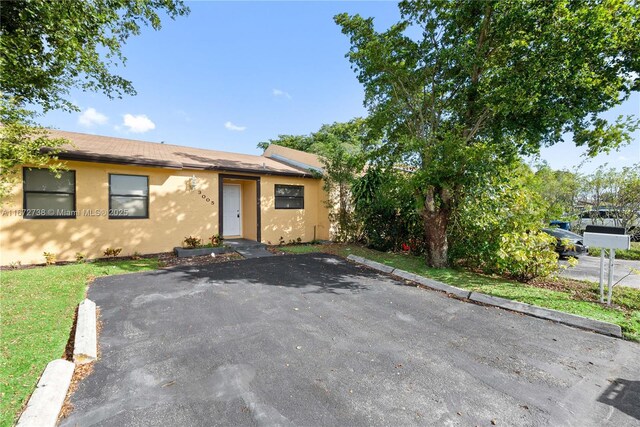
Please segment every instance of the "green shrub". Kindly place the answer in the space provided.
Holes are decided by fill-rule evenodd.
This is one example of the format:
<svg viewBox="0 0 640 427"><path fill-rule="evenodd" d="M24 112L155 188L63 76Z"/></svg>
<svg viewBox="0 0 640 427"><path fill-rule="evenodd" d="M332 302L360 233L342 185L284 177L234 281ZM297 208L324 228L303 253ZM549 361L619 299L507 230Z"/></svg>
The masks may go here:
<svg viewBox="0 0 640 427"><path fill-rule="evenodd" d="M530 280L537 275L546 276L557 269L557 262L551 263L552 258L557 259L550 244L555 242L555 238L540 232L548 205L535 190L536 178L525 164L517 163L504 168L487 182L470 190L465 199L455 213L449 236L451 249L449 255L454 263L489 273L503 274L522 280Z"/></svg>
<svg viewBox="0 0 640 427"><path fill-rule="evenodd" d="M223 237L219 234L215 234L210 238L211 246L214 247L218 247L222 246L223 241Z"/></svg>
<svg viewBox="0 0 640 427"><path fill-rule="evenodd" d="M402 250L403 244L409 246L414 253L422 253L424 231L423 220L416 208L415 196L409 181L410 176L405 172L393 170L385 171L371 167L352 187L356 218L361 225L361 239L368 247L382 251L397 251Z"/></svg>
<svg viewBox="0 0 640 427"><path fill-rule="evenodd" d="M44 252L43 255L44 256L46 265L52 265L56 263L56 255L53 253L48 252Z"/></svg>
<svg viewBox="0 0 640 427"><path fill-rule="evenodd" d="M636 242L633 242L630 250L616 250L615 255L616 259L631 260L640 260L640 243ZM601 252L600 248L594 247L589 247L589 255L599 257ZM608 249L606 252L606 256L608 256Z"/></svg>
<svg viewBox="0 0 640 427"><path fill-rule="evenodd" d="M503 234L501 238L501 246L498 252L496 267L497 272L514 278L521 281L528 281L538 277L545 277L557 271L558 267L558 256L554 249L556 242L555 238L543 232L516 232Z"/></svg>
<svg viewBox="0 0 640 427"><path fill-rule="evenodd" d="M77 263L82 263L86 261L86 256L85 254L80 252L76 252L75 257Z"/></svg>
<svg viewBox="0 0 640 427"><path fill-rule="evenodd" d="M106 249L105 249L103 253L105 255L103 256L115 258L116 257L121 253L122 249L123 248L112 248L110 247Z"/></svg>
<svg viewBox="0 0 640 427"><path fill-rule="evenodd" d="M201 238L190 236L184 239L183 243L185 248L196 248L202 246L202 242Z"/></svg>

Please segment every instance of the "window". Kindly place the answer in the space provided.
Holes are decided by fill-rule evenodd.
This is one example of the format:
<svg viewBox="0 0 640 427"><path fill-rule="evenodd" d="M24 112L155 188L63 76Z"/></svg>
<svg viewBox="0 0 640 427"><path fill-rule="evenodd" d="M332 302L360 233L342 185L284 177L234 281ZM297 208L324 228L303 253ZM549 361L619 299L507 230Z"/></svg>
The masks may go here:
<svg viewBox="0 0 640 427"><path fill-rule="evenodd" d="M304 209L304 186L284 185L275 184L275 209Z"/></svg>
<svg viewBox="0 0 640 427"><path fill-rule="evenodd" d="M602 218L611 219L621 219L623 215L622 216L622 212L613 210L602 210L601 212L600 210L600 215Z"/></svg>
<svg viewBox="0 0 640 427"><path fill-rule="evenodd" d="M130 218L136 218L140 219L149 217L148 209L149 203L148 204L149 189L147 176L113 174L109 174L109 219Z"/></svg>
<svg viewBox="0 0 640 427"><path fill-rule="evenodd" d="M75 205L75 171L59 171L59 177L53 172L48 169L23 168L23 206L24 210L23 214L24 218L76 218Z"/></svg>

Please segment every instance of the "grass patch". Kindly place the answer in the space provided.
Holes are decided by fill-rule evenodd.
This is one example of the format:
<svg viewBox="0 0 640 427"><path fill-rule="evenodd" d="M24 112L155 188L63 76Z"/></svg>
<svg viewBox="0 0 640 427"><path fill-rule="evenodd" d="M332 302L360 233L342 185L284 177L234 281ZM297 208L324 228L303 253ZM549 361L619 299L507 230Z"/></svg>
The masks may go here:
<svg viewBox="0 0 640 427"><path fill-rule="evenodd" d="M427 267L422 258L410 255L394 253L385 253L354 245L327 244L329 245L305 245L285 246L278 249L285 252L297 254L316 252L325 252L345 257L351 254L363 257L397 268L437 280L450 285L508 299L522 302L620 325L626 339L640 342L640 290L631 288L621 287L614 288L613 297L614 306L608 307L599 303L598 285L594 283L559 278L540 280L525 284L500 277L490 276L458 269L436 269Z"/></svg>
<svg viewBox="0 0 640 427"><path fill-rule="evenodd" d="M277 249L287 253L296 254L316 253L321 252L328 252L328 248L335 245L317 245L305 244L303 245L296 245L282 246L278 246ZM343 256L349 256L348 255Z"/></svg>
<svg viewBox="0 0 640 427"><path fill-rule="evenodd" d="M616 259L631 260L640 260L640 242L631 242L631 248L628 250L616 250L615 255ZM596 247L590 247L588 253L591 256L595 256L600 257L601 249ZM608 250L607 255L608 257Z"/></svg>
<svg viewBox="0 0 640 427"><path fill-rule="evenodd" d="M0 364L0 384L2 391L0 402L0 426L12 426L17 415L34 389L38 379L47 363L63 356L70 332L76 307L85 297L87 284L95 277L158 269L158 259L148 259L103 261L89 263L42 267L21 270L0 272L0 281L2 289L0 296L0 329L2 333L0 348L2 360Z"/></svg>

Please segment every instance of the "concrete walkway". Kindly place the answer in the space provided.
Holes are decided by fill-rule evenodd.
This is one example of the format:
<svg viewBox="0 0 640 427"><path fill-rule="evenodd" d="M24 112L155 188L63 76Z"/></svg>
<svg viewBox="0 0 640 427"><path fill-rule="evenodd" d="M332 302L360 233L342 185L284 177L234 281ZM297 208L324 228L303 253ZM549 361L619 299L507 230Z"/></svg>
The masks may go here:
<svg viewBox="0 0 640 427"><path fill-rule="evenodd" d="M234 249L238 253L247 259L252 258L257 258L270 257L275 255L268 251L265 244L256 241L245 239L225 239L224 244Z"/></svg>
<svg viewBox="0 0 640 427"><path fill-rule="evenodd" d="M579 258L578 266L574 267L569 267L561 273L561 276L581 280L586 280L594 282L599 282L600 266L600 257L583 256ZM614 264L614 283L626 276L619 284L619 286L625 286L640 289L640 274L632 274L627 276L630 270L634 269L640 271L640 261L622 260L615 259ZM605 260L605 286L607 282L607 277L608 259ZM568 265L567 260L561 260L560 265Z"/></svg>
<svg viewBox="0 0 640 427"><path fill-rule="evenodd" d="M240 248L236 249L236 252L243 256L246 259L253 258L257 258L270 257L275 255L270 252L265 248L257 247L252 247L248 248Z"/></svg>

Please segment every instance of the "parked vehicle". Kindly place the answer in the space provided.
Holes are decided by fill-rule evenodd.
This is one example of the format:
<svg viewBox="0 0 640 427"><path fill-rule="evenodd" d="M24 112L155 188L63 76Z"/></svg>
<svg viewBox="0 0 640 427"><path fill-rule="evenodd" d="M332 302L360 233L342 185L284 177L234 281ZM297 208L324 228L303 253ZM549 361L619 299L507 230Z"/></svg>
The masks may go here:
<svg viewBox="0 0 640 427"><path fill-rule="evenodd" d="M583 233L587 225L597 225L619 227L625 227L627 234L631 235L633 241L640 241L640 212L636 212L635 216L630 217L620 210L609 208L602 208L598 209L590 210L581 213L579 219L572 223L571 230L577 233Z"/></svg>
<svg viewBox="0 0 640 427"><path fill-rule="evenodd" d="M556 238L556 245L555 249L561 257L578 257L588 252L588 247L585 247L583 243L583 238L581 235L559 228L543 228L542 231Z"/></svg>
<svg viewBox="0 0 640 427"><path fill-rule="evenodd" d="M570 231L571 223L566 221L555 220L551 220L549 224L551 227L555 227L569 231Z"/></svg>

